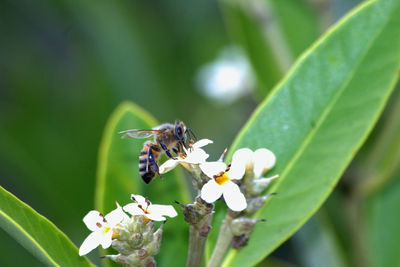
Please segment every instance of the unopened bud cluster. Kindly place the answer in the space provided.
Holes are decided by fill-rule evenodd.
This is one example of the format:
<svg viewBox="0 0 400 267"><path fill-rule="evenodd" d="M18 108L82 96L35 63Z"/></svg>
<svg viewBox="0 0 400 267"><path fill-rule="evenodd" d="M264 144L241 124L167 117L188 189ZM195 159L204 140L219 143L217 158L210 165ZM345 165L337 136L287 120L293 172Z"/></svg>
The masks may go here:
<svg viewBox="0 0 400 267"><path fill-rule="evenodd" d="M108 255L107 257L112 259L112 260L125 266L129 266L148 267L156 265L154 258L154 256L159 252L161 244L163 225L156 231L153 221L150 220L144 216L133 216L129 219L121 223L114 228L114 239L112 242L112 247L120 253L116 255Z"/></svg>

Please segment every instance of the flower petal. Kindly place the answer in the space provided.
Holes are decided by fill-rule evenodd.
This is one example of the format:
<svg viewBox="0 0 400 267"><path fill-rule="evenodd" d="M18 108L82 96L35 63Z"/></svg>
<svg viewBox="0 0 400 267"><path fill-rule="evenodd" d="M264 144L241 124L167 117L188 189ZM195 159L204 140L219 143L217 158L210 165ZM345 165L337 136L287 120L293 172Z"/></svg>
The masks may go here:
<svg viewBox="0 0 400 267"><path fill-rule="evenodd" d="M105 218L110 227L114 227L115 225L119 223L123 220L128 218L128 217L124 212L121 207L117 202L117 208L106 215Z"/></svg>
<svg viewBox="0 0 400 267"><path fill-rule="evenodd" d="M173 169L177 166L179 162L178 160L170 159L166 161L165 161L159 168L160 175L161 174L165 173Z"/></svg>
<svg viewBox="0 0 400 267"><path fill-rule="evenodd" d="M209 181L202 187L201 192L201 198L207 202L209 203L213 203L214 202L221 197L222 193L222 187L218 184L216 183L214 179L213 179Z"/></svg>
<svg viewBox="0 0 400 267"><path fill-rule="evenodd" d="M213 176L221 172L221 171L225 171L226 167L227 167L225 163L223 162L216 161L214 162L207 162L200 164L200 168L203 172L203 173L207 175L208 177L213 178Z"/></svg>
<svg viewBox="0 0 400 267"><path fill-rule="evenodd" d="M111 246L112 242L112 236L113 230L111 229L105 234L103 234L101 242L101 244L103 248L104 249L105 249Z"/></svg>
<svg viewBox="0 0 400 267"><path fill-rule="evenodd" d="M80 256L85 255L87 254L98 246L99 246L102 241L102 236L103 236L100 229L98 228L100 230L92 232L84 241L80 247L79 250L79 254Z"/></svg>
<svg viewBox="0 0 400 267"><path fill-rule="evenodd" d="M85 223L89 230L94 231L98 230L100 228L95 224L99 223L103 224L103 217L99 215L101 213L95 210L91 210L83 219L84 224Z"/></svg>
<svg viewBox="0 0 400 267"><path fill-rule="evenodd" d="M189 153L186 158L181 161L186 162L192 164L197 164L204 163L209 156L203 149L198 148Z"/></svg>
<svg viewBox="0 0 400 267"><path fill-rule="evenodd" d="M230 169L227 173L227 176L231 179L242 179L243 175L244 176L246 168L245 162L237 160L236 161L232 161Z"/></svg>
<svg viewBox="0 0 400 267"><path fill-rule="evenodd" d="M130 203L126 205L123 208L125 211L132 215L144 215L144 211L143 210L139 208L137 203Z"/></svg>
<svg viewBox="0 0 400 267"><path fill-rule="evenodd" d="M267 149L263 148L259 149L254 152L254 166L253 171L255 175L256 178L261 177L265 171L273 168L276 162L276 158L274 154L274 153Z"/></svg>
<svg viewBox="0 0 400 267"><path fill-rule="evenodd" d="M229 208L234 211L238 212L244 210L247 206L246 198L240 190L238 185L232 182L227 182L222 186L223 188L223 196L226 203Z"/></svg>
<svg viewBox="0 0 400 267"><path fill-rule="evenodd" d="M134 201L138 202L136 203L143 206L147 206L146 200L145 197L141 196L142 195L137 195L131 194L131 199L135 199Z"/></svg>
<svg viewBox="0 0 400 267"><path fill-rule="evenodd" d="M209 144L213 143L213 141L208 139L202 139L200 140L195 143L194 143L192 147L196 150L197 149L205 146Z"/></svg>
<svg viewBox="0 0 400 267"><path fill-rule="evenodd" d="M232 157L231 167L229 172L227 174L230 179L241 179L244 175L246 171L246 170L254 168L253 167L253 153L250 149L246 148L243 148L236 151L235 152Z"/></svg>
<svg viewBox="0 0 400 267"><path fill-rule="evenodd" d="M154 214L151 213L143 215L145 216L149 219L153 221L165 221L166 219L165 217L158 214Z"/></svg>
<svg viewBox="0 0 400 267"><path fill-rule="evenodd" d="M160 205L154 204L156 205L150 205L148 209L148 212L151 214L159 215L161 216L165 215L169 217L174 217L178 215L176 211L172 205Z"/></svg>
<svg viewBox="0 0 400 267"><path fill-rule="evenodd" d="M236 150L232 157L232 166L234 162L244 162L244 165L245 163L247 169L252 169L253 167L253 159L254 153L251 149L247 148L243 148Z"/></svg>

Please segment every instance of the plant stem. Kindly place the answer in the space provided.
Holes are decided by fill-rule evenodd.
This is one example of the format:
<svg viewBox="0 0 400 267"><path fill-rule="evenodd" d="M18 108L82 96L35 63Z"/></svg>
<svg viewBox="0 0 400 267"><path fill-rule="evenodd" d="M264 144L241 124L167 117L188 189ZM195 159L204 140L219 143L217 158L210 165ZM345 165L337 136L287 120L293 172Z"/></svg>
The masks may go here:
<svg viewBox="0 0 400 267"><path fill-rule="evenodd" d="M200 267L203 257L205 246L206 241L208 234L211 229L211 222L213 214L214 205L205 202L198 196L193 204L180 205L182 209L185 219L190 225L189 247L188 252L187 267Z"/></svg>
<svg viewBox="0 0 400 267"><path fill-rule="evenodd" d="M205 243L207 236L203 236L200 232L201 231L194 226L192 224L190 227L189 248L188 254L187 267L198 267L202 264L201 263L203 257L205 245Z"/></svg>
<svg viewBox="0 0 400 267"><path fill-rule="evenodd" d="M217 241L210 260L207 266L208 267L217 267L221 266L222 263L226 253L230 246L233 238L233 234L231 230L231 223L233 219L233 218L228 212L224 220L221 225Z"/></svg>

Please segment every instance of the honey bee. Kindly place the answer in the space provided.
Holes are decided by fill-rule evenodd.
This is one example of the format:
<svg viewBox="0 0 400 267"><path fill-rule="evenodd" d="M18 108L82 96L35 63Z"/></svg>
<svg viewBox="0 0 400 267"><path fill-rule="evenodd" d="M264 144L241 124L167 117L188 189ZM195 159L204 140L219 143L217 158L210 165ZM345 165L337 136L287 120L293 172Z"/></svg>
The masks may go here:
<svg viewBox="0 0 400 267"><path fill-rule="evenodd" d="M182 121L177 121L174 125L169 123L165 123L148 130L142 129L133 129L120 132L124 134L121 138L146 138L154 136L154 141L146 141L144 144L139 157L139 173L146 184L148 184L154 177L156 173L161 177L159 173L158 161L161 155L164 153L170 158L174 158L171 154L171 150L176 154L177 154L183 151L183 147L186 147L186 142L187 136L193 135L195 137L192 131L188 128L185 125Z"/></svg>

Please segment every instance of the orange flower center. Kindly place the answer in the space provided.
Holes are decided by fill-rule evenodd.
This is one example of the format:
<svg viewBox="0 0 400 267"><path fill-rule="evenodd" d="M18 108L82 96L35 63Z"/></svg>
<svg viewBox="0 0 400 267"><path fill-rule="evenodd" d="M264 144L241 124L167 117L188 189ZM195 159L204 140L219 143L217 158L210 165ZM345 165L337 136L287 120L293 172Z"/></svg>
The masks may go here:
<svg viewBox="0 0 400 267"><path fill-rule="evenodd" d="M220 185L222 185L227 182L231 180L230 179L226 174L225 171L223 174L215 177L215 181Z"/></svg>

